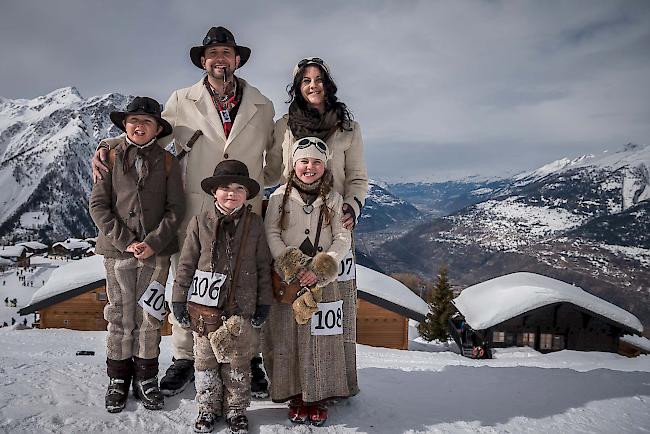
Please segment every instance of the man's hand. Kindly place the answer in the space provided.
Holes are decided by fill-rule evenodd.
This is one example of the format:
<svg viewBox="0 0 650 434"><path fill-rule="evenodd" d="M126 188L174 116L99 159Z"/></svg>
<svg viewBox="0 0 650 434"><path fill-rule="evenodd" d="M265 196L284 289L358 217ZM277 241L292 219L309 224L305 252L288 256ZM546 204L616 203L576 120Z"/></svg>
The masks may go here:
<svg viewBox="0 0 650 434"><path fill-rule="evenodd" d="M100 146L97 150L92 159L91 162L93 178L93 183L95 183L102 179L103 179L102 172L108 173L109 169L106 163L108 159L109 151L106 146Z"/></svg>
<svg viewBox="0 0 650 434"><path fill-rule="evenodd" d="M342 215L341 221L345 229L352 230L354 229L355 225L356 216L353 208L348 204L344 203L342 207L343 217Z"/></svg>
<svg viewBox="0 0 650 434"><path fill-rule="evenodd" d="M172 312L175 318L180 325L184 328L190 328L191 324L186 302L172 302Z"/></svg>
<svg viewBox="0 0 650 434"><path fill-rule="evenodd" d="M267 317L270 311L270 305L258 305L254 314L251 320L251 323L254 328L261 328Z"/></svg>

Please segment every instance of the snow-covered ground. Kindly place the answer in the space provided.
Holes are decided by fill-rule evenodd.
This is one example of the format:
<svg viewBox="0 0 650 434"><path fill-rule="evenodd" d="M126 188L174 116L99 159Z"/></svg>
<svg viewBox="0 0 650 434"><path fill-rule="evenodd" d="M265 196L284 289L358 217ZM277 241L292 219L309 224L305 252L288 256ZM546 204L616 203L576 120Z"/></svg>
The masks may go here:
<svg viewBox="0 0 650 434"><path fill-rule="evenodd" d="M442 346L432 346L432 352L391 350L358 345L358 362L361 393L354 398L332 405L327 425L321 428L291 425L286 419L285 405L255 400L249 411L252 433L449 433L541 433L633 433L650 431L650 355L631 359L608 353L586 353L567 351L543 355L527 349L498 352L495 360L473 361L449 351L440 351ZM193 387L174 397L167 398L163 411L149 411L131 397L124 412L116 415L107 414L103 402L106 384L105 367L105 332L81 332L65 330L18 330L2 328L0 335L0 432L81 433L107 432L156 433L189 432L196 413ZM170 338L164 337L162 342L161 371L170 364ZM75 356L77 350L95 350L95 356ZM226 433L225 425L221 422L215 432Z"/></svg>
<svg viewBox="0 0 650 434"><path fill-rule="evenodd" d="M67 262L39 256L32 256L31 260L31 269L11 268L4 272L0 272L0 326L5 322L10 325L12 317L18 322L22 322L26 317L28 321L29 326L33 320L33 316L24 317L19 315L17 311L28 304L32 298L32 296L48 279L53 271L60 265ZM15 307L7 306L4 301L7 297L10 300L15 298L17 302Z"/></svg>

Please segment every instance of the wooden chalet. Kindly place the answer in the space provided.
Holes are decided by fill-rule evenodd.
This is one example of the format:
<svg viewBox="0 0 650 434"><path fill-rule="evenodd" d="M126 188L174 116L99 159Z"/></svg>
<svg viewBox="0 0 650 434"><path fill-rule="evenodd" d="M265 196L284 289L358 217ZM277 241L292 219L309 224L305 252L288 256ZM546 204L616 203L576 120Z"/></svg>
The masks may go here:
<svg viewBox="0 0 650 434"><path fill-rule="evenodd" d="M13 246L4 246L0 247L0 258L10 261L13 265L13 267L19 267L26 268L30 266L30 254L29 256L28 251L25 247L18 245ZM7 264L5 260L3 263Z"/></svg>
<svg viewBox="0 0 650 434"><path fill-rule="evenodd" d="M87 258L71 263L54 271L46 284L35 293L30 304L17 312L21 315L35 314L35 328L62 328L86 331L105 331L108 323L104 320L103 309L107 303L105 273L102 256L92 256ZM167 335L171 334L171 326L165 318L163 323L162 334Z"/></svg>
<svg viewBox="0 0 650 434"><path fill-rule="evenodd" d="M48 253L49 247L45 244L35 241L29 241L17 243L18 246L22 246L26 248L27 252L32 255L37 254L41 254Z"/></svg>
<svg viewBox="0 0 650 434"><path fill-rule="evenodd" d="M50 250L51 254L59 257L73 259L80 259L86 256L86 252L92 247L91 244L83 240L72 238L65 240L65 241L54 243Z"/></svg>
<svg viewBox="0 0 650 434"><path fill-rule="evenodd" d="M398 349L408 349L409 329L409 318L418 321L424 320L428 311L428 305L407 287L397 280L371 269L358 265L356 265L356 278L358 290L357 317L357 342L366 345Z"/></svg>
<svg viewBox="0 0 650 434"><path fill-rule="evenodd" d="M465 356L476 358L489 358L495 348L528 346L542 353L564 350L616 352L630 353L622 348L621 338L625 335L639 335L644 331L640 321L630 313L573 285L535 273L512 273L466 288L453 302L459 312L450 321L450 333Z"/></svg>

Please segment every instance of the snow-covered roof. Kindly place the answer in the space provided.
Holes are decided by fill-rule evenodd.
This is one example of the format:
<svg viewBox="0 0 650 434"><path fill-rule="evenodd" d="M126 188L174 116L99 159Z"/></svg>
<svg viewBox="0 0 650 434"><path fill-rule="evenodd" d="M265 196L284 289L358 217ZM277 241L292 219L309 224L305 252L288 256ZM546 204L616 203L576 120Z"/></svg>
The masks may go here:
<svg viewBox="0 0 650 434"><path fill-rule="evenodd" d="M11 260L1 257L0 258L0 265L9 266L7 265L12 265L14 264Z"/></svg>
<svg viewBox="0 0 650 434"><path fill-rule="evenodd" d="M61 246L68 250L81 249L87 249L91 247L91 244L83 240L72 238L70 238L64 241L55 243L52 247Z"/></svg>
<svg viewBox="0 0 650 434"><path fill-rule="evenodd" d="M620 340L628 343L635 346L643 351L650 352L650 340L646 337L631 335L625 335L620 338Z"/></svg>
<svg viewBox="0 0 650 434"><path fill-rule="evenodd" d="M427 314L429 310L427 303L415 294L405 285L393 278L376 271L360 265L356 265L356 271L357 287L359 291L362 291L374 296L398 305L423 315Z"/></svg>
<svg viewBox="0 0 650 434"><path fill-rule="evenodd" d="M105 269L103 263L104 256L99 255L95 255L75 261L69 263L53 271L50 277L44 285L34 293L29 304L33 305L43 300L68 291L77 288L105 279Z"/></svg>
<svg viewBox="0 0 650 434"><path fill-rule="evenodd" d="M534 273L522 272L517 272L492 279L466 288L453 302L465 318L466 323L476 330L485 329L531 310L551 304L562 302L571 303L638 331L643 333L643 326L637 317L619 307L589 293L576 286L548 277Z"/></svg>
<svg viewBox="0 0 650 434"><path fill-rule="evenodd" d="M0 257L10 258L14 257L17 258L21 256L24 252L25 251L25 247L18 245L14 246L4 246L0 247Z"/></svg>
<svg viewBox="0 0 650 434"><path fill-rule="evenodd" d="M48 246L42 243L35 241L29 241L27 242L22 242L17 244L18 246L22 246L35 250L47 249L49 247Z"/></svg>

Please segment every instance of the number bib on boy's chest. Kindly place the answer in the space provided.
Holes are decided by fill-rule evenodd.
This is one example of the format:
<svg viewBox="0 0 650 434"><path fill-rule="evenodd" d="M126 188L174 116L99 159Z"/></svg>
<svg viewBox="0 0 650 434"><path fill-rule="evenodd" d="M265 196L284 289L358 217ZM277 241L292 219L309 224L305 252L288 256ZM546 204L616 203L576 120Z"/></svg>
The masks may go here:
<svg viewBox="0 0 650 434"><path fill-rule="evenodd" d="M352 248L347 253L345 257L339 262L339 268L338 272L337 281L347 281L352 280L356 278L356 270Z"/></svg>
<svg viewBox="0 0 650 434"><path fill-rule="evenodd" d="M165 303L165 286L154 280L147 288L138 301L139 306L150 315L160 320L163 320L166 313Z"/></svg>
<svg viewBox="0 0 650 434"><path fill-rule="evenodd" d="M227 281L227 275L219 273L214 273L207 271L196 270L192 282L188 291L188 301L211 307L218 307L222 285Z"/></svg>
<svg viewBox="0 0 650 434"><path fill-rule="evenodd" d="M318 310L313 315L311 319L311 335L317 336L318 335L339 335L343 334L343 308L342 310L343 300L327 303L318 303Z"/></svg>

